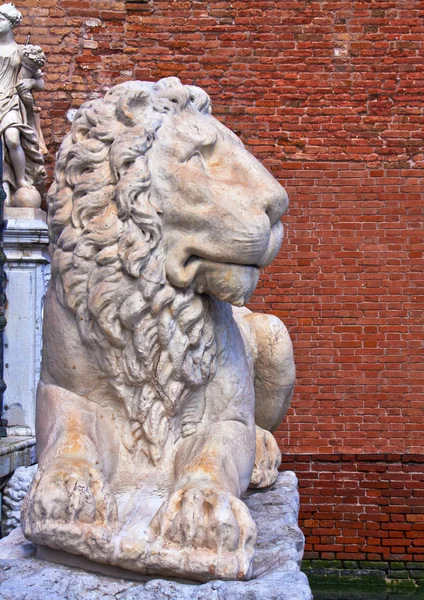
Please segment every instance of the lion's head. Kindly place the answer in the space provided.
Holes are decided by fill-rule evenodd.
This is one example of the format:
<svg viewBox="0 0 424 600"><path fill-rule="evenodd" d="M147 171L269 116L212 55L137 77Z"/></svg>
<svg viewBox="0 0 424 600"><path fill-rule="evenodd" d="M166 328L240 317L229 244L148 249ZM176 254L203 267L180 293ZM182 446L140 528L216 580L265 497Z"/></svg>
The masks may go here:
<svg viewBox="0 0 424 600"><path fill-rule="evenodd" d="M244 147L237 137L211 116L209 98L200 88L182 85L177 78L167 78L156 83L130 82L113 87L104 98L85 103L80 109L58 155L54 182L48 196L50 233L52 242L52 269L59 301L74 313L82 340L96 351L99 363L122 398L134 423L134 434L143 440L151 459L156 461L168 434L170 417L177 415L183 403L214 374L216 348L208 296L240 305L249 298L257 284L260 268L272 261L281 246L283 228L279 220L288 205L285 191L270 174ZM202 416L198 407L185 412L182 434L190 433Z"/></svg>

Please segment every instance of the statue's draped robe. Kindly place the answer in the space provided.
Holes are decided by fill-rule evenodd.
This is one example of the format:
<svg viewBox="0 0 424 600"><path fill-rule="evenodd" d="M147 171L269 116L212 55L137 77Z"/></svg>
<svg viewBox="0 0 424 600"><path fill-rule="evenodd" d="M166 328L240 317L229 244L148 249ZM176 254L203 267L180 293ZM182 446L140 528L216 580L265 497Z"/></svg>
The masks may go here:
<svg viewBox="0 0 424 600"><path fill-rule="evenodd" d="M19 129L21 145L24 151L26 159L25 163L26 179L31 184L36 184L45 176L44 161L40 151L37 133L30 124L29 116L25 107L16 90L16 86L19 82L22 63L22 46L17 46L16 50L9 56L0 56L0 133L2 137L4 157L4 167L3 180L9 183L13 191L17 189L15 173L4 138L4 133L8 128L13 127Z"/></svg>

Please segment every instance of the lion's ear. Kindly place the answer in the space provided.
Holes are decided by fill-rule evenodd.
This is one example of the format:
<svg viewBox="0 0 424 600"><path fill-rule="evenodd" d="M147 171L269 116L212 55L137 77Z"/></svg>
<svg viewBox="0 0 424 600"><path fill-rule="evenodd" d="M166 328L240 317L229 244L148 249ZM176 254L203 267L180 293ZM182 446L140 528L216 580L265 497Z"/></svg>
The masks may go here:
<svg viewBox="0 0 424 600"><path fill-rule="evenodd" d="M116 108L116 114L120 122L121 122L127 126L134 126L136 122L136 113L138 108L144 108L148 105L149 95L146 91L139 91L134 96L128 97L121 97L118 102Z"/></svg>

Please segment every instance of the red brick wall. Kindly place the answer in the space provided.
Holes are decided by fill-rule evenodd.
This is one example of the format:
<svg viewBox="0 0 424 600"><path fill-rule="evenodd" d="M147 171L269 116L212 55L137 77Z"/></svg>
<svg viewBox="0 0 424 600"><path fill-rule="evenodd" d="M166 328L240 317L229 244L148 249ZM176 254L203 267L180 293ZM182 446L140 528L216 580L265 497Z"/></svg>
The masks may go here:
<svg viewBox="0 0 424 600"><path fill-rule="evenodd" d="M281 317L288 326L294 342L298 377L295 396L289 418L282 426L279 434L284 451L298 453L359 452L422 452L424 443L422 347L423 335L421 284L422 220L423 198L418 183L424 170L382 164L377 166L359 162L287 162L282 164L283 180L293 202L287 217L288 235L278 259L268 268L256 297L255 309L265 307Z"/></svg>
<svg viewBox="0 0 424 600"><path fill-rule="evenodd" d="M379 454L361 454L293 455L283 457L283 468L296 471L300 484L301 504L300 523L306 539L305 558L335 560L386 561L424 561L424 455Z"/></svg>
<svg viewBox="0 0 424 600"><path fill-rule="evenodd" d="M251 307L279 315L291 329L299 378L289 415L277 434L285 454L295 456L307 513L318 525L305 525L310 550L323 553L325 532L315 535L314 528L329 530L328 535L348 553L363 553L363 543L371 544L367 554L382 554L395 547L383 543L379 551L360 528L342 524L346 502L359 523L371 506L370 521L387 509L378 501L378 492L396 507L399 501L397 475L405 476L409 463L389 460L387 455L424 454L424 388L422 362L423 321L422 250L424 161L422 128L424 121L424 6L422 0L236 1L155 0L137 5L109 0L25 0L20 7L26 18L17 35L22 42L30 29L33 43L44 45L49 61L46 70L46 93L38 95L52 164L53 155L69 126L65 117L68 110L117 82L133 78L154 80L171 74L206 88L212 97L215 114L242 137L246 144L288 188L292 208L285 217L287 237L277 261L265 271ZM359 454L380 453L389 475L384 488L373 487L375 473L360 470ZM301 453L349 456L339 463L310 458L308 475L301 470ZM404 500L405 513L415 514L414 477L407 476ZM334 519L314 518L312 505L322 516L337 487ZM387 530L389 537L408 539L409 528ZM359 491L353 508L346 492L352 484ZM308 486L328 481L333 484L309 495Z"/></svg>

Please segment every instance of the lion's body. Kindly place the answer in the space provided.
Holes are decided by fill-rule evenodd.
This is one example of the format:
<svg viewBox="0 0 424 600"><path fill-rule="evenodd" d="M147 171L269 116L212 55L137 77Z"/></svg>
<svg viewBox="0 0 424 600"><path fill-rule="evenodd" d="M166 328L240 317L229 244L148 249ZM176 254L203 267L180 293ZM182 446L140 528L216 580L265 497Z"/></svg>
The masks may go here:
<svg viewBox="0 0 424 600"><path fill-rule="evenodd" d="M251 575L256 529L245 506L239 499L250 483L261 488L274 482L280 453L269 431L279 425L290 401L294 378L291 344L284 326L276 319L229 306L243 304L254 290L261 266L269 263L277 252L283 235L279 219L288 202L283 189L232 134L210 116L206 94L170 79L154 85L137 83L114 87L105 98L82 107L58 158L55 182L49 194L49 221L52 240L52 278L45 305L43 362L37 402L37 431L40 468L23 511L24 533L34 541L137 571L189 576L202 580L215 577L237 578Z"/></svg>

